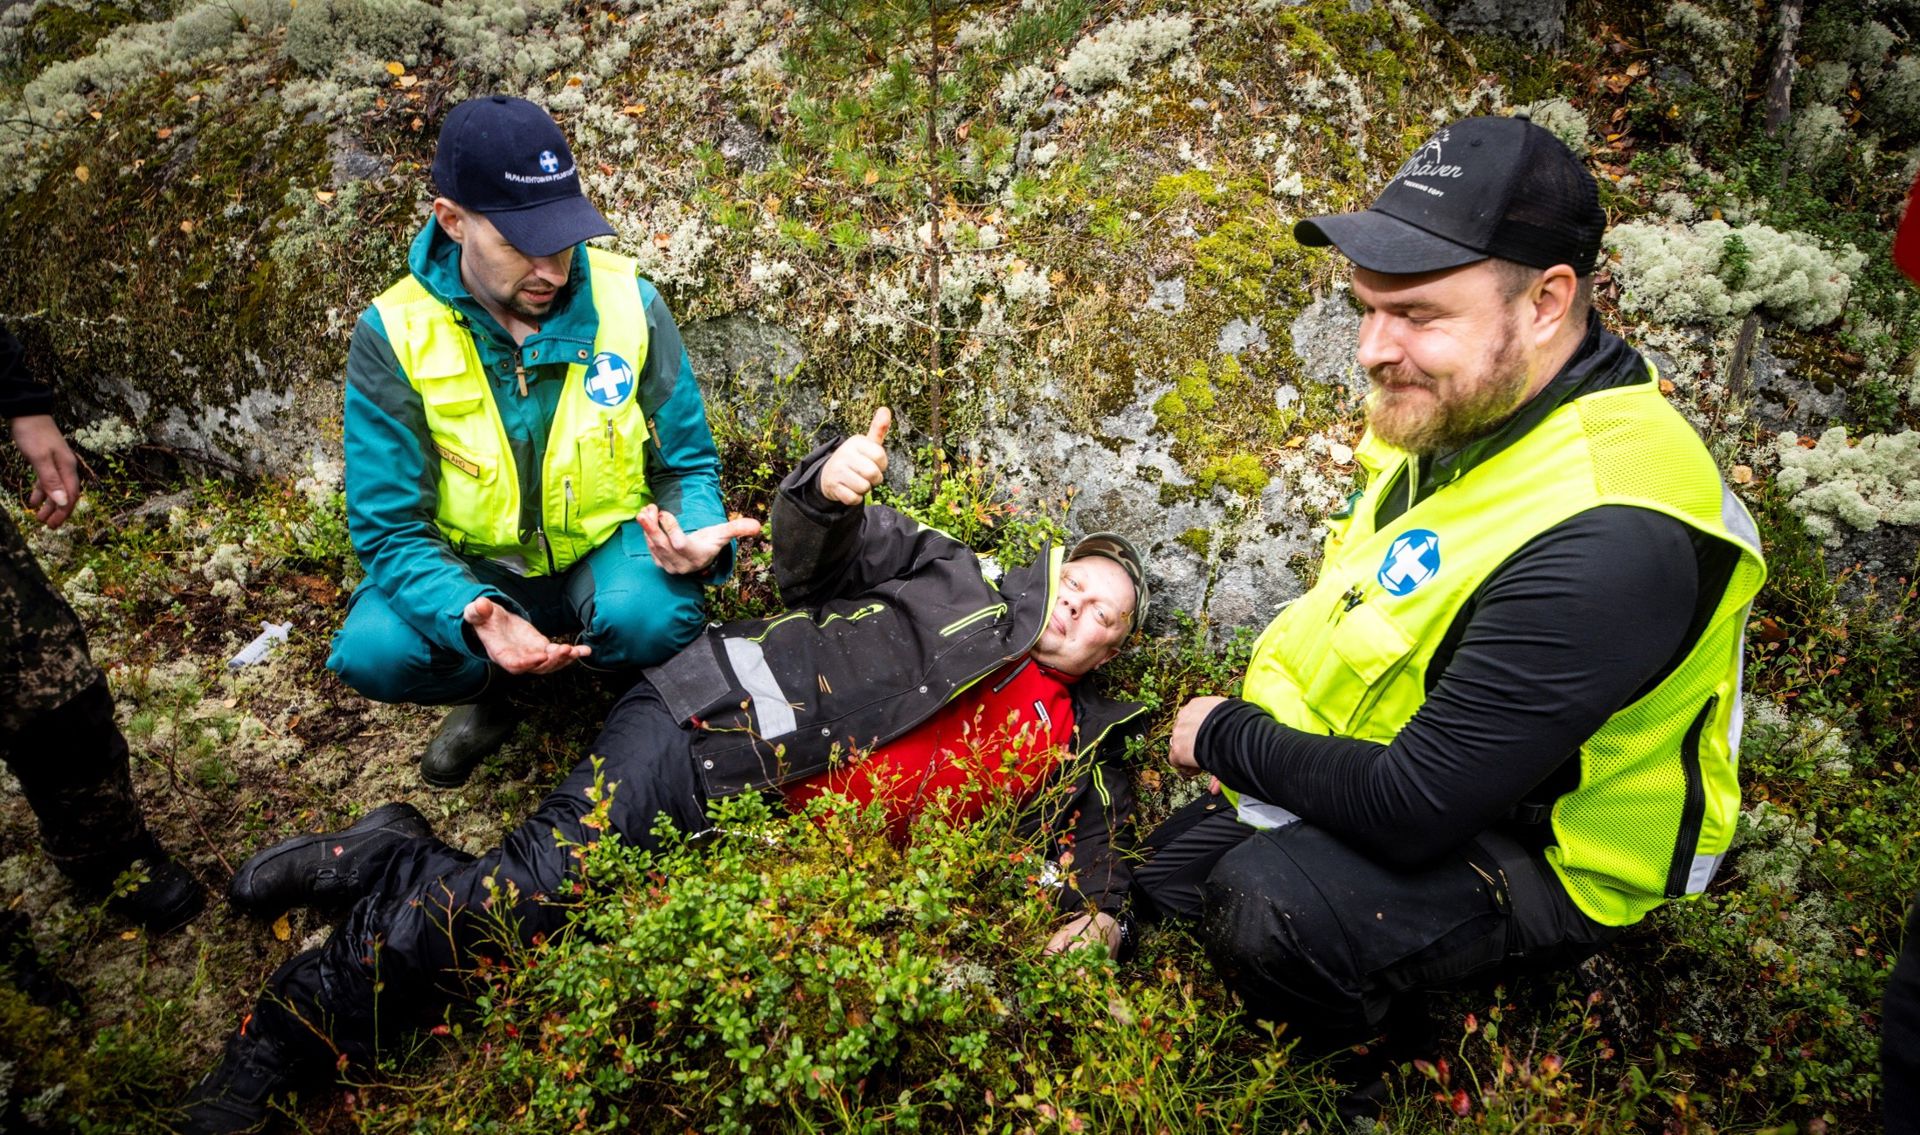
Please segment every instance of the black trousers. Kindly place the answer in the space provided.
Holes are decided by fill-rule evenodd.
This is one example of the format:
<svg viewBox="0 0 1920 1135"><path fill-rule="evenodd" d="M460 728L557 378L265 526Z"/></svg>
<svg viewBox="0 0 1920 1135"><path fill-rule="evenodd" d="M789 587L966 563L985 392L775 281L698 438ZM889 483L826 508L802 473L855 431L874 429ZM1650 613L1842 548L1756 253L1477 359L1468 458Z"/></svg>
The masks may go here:
<svg viewBox="0 0 1920 1135"><path fill-rule="evenodd" d="M1920 898L1916 902L1907 919L1903 947L1886 990L1882 1018L1883 1113L1887 1135L1920 1135Z"/></svg>
<svg viewBox="0 0 1920 1135"><path fill-rule="evenodd" d="M680 831L691 834L705 829L707 799L693 768L690 736L669 717L653 687L642 680L616 705L591 751L601 762L585 759L500 846L476 858L429 837L392 848L374 890L356 903L346 922L325 944L292 958L275 972L244 1029L268 1037L282 1048L296 1081L316 1079L331 1071L339 1053L358 1063L370 1062L385 1039L428 1023L464 997L460 976L503 934L527 943L566 924L566 896L579 872L577 848L598 842L603 830L586 822L596 807L587 795L599 776L612 791L605 824L627 844L656 849L655 820L664 814Z"/></svg>
<svg viewBox="0 0 1920 1135"><path fill-rule="evenodd" d="M1545 862L1500 833L1489 832L1454 854L1416 868L1386 866L1364 856L1324 830L1301 821L1265 831L1241 825L1224 799L1207 796L1180 810L1148 838L1149 860L1136 874L1136 888L1150 913L1198 919L1198 934L1220 974L1254 1019L1287 1023L1292 1034L1332 1049L1376 1036L1395 1011L1426 991L1456 987L1494 977L1572 967L1618 933L1575 908Z"/></svg>
<svg viewBox="0 0 1920 1135"><path fill-rule="evenodd" d="M81 887L97 890L107 887L134 859L159 853L148 830L131 781L129 748L115 721L114 703L103 675L68 701L24 720L16 730L0 732L0 757L15 775L39 823L44 849L57 867Z"/></svg>

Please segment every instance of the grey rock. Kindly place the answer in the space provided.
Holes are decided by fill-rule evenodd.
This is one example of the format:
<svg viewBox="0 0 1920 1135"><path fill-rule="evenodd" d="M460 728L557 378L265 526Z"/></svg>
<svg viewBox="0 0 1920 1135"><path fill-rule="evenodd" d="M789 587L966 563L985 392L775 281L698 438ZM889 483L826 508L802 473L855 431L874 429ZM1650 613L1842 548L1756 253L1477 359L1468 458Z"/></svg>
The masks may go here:
<svg viewBox="0 0 1920 1135"><path fill-rule="evenodd" d="M1489 35L1502 37L1533 47L1552 47L1560 44L1565 35L1567 0L1422 0L1423 6L1449 30L1458 34Z"/></svg>
<svg viewBox="0 0 1920 1135"><path fill-rule="evenodd" d="M1146 305L1149 310L1168 315L1177 314L1185 310L1187 303L1187 280L1183 277L1171 278L1151 281L1151 293Z"/></svg>
<svg viewBox="0 0 1920 1135"><path fill-rule="evenodd" d="M718 148L723 158L740 166L744 172L755 173L765 170L770 163L773 148L760 131L738 118L731 118L722 126Z"/></svg>
<svg viewBox="0 0 1920 1135"><path fill-rule="evenodd" d="M1279 605L1302 590L1288 561L1309 547L1308 534L1268 516L1261 505L1219 491L1199 501L1182 496L1162 504L1161 485L1183 486L1191 483L1171 453L1171 439L1157 431L1151 405L1168 387L1159 383L1137 391L1133 401L1099 421L1090 435L1059 428L1059 423L1072 418L1065 393L1046 387L985 427L978 449L1004 483L1046 487L1049 494L1075 489L1066 520L1072 532L1114 529L1134 539L1149 560L1149 576L1156 598L1147 630L1157 633L1171 629L1176 609L1196 616L1216 642L1231 636L1235 626L1262 627ZM1203 555L1181 541L1182 535L1199 528L1212 536Z"/></svg>
<svg viewBox="0 0 1920 1135"><path fill-rule="evenodd" d="M1258 316L1250 320L1236 318L1228 322L1218 334L1216 346L1220 354L1233 356L1268 347L1267 335Z"/></svg>
<svg viewBox="0 0 1920 1135"><path fill-rule="evenodd" d="M332 164L331 183L336 189L354 181L368 180L385 176L392 169L389 161L365 149L358 138L345 129L337 129L328 135L328 146Z"/></svg>
<svg viewBox="0 0 1920 1135"><path fill-rule="evenodd" d="M829 414L819 393L795 378L806 358L799 339L782 327L750 316L734 315L688 324L682 328L683 342L706 397L710 414L716 405L733 404L759 415L777 410L809 433L819 431Z"/></svg>
<svg viewBox="0 0 1920 1135"><path fill-rule="evenodd" d="M1775 432L1786 431L1802 435L1817 435L1843 418L1847 411L1845 391L1830 382L1816 382L1798 374L1795 365L1771 352L1766 335L1758 335L1749 358L1748 375L1749 412L1755 422Z"/></svg>
<svg viewBox="0 0 1920 1135"><path fill-rule="evenodd" d="M1360 316L1342 293L1317 298L1302 311L1289 328L1295 354L1301 360L1305 380L1323 386L1345 385L1353 399L1362 396L1368 386L1364 372L1355 362L1360 324Z"/></svg>

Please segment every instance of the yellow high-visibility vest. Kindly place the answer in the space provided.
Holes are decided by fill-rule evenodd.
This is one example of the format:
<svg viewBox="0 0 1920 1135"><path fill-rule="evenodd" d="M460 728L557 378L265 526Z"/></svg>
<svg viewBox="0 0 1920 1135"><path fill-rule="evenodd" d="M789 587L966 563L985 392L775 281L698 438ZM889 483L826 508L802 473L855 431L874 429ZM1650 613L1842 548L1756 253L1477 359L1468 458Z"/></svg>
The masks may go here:
<svg viewBox="0 0 1920 1135"><path fill-rule="evenodd" d="M1579 909L1605 925L1630 925L1663 901L1704 891L1733 837L1740 798L1737 777L1745 616L1766 575L1757 529L1688 423L1665 402L1651 381L1585 395L1560 406L1524 436L1376 531L1372 518L1400 468L1413 477L1408 456L1368 436L1359 451L1372 479L1350 515L1333 524L1318 583L1279 615L1256 642L1243 693L1282 723L1302 731L1389 743L1423 704L1432 657L1462 607L1494 571L1529 540L1579 513L1601 505L1624 504L1664 513L1738 550L1738 565L1687 658L1655 688L1613 715L1580 749L1580 784L1553 803L1548 861ZM1240 797L1243 818L1255 824L1268 806Z"/></svg>
<svg viewBox="0 0 1920 1135"><path fill-rule="evenodd" d="M641 376L647 360L649 329L632 259L588 247L586 264L599 325L593 351L571 360L549 430L541 477L541 525L531 530L521 528L521 482L501 415L472 334L450 309L409 274L374 301L399 364L421 399L438 463L436 524L462 554L495 560L534 576L563 570L596 547L651 500L645 473L648 426L640 401Z"/></svg>

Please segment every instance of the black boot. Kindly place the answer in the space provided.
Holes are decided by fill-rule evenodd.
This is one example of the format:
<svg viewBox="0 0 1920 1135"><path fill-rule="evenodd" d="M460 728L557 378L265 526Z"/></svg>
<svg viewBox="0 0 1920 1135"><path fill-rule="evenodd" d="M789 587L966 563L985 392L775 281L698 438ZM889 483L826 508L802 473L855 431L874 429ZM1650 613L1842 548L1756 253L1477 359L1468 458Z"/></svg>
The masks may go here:
<svg viewBox="0 0 1920 1135"><path fill-rule="evenodd" d="M240 1031L229 1038L220 1063L198 1082L183 1103L184 1116L175 1130L181 1135L232 1135L260 1130L268 1119L271 1097L281 1094L293 1084L292 1070L279 1045L264 1036L248 1033L246 1024Z"/></svg>
<svg viewBox="0 0 1920 1135"><path fill-rule="evenodd" d="M374 810L342 831L295 837L256 853L235 873L228 892L234 908L259 916L272 916L298 905L347 904L360 897L374 880L389 851L406 841L433 836L430 824L411 804L391 803Z"/></svg>
<svg viewBox="0 0 1920 1135"><path fill-rule="evenodd" d="M420 763L422 779L434 788L454 788L464 784L477 764L502 746L523 717L522 712L503 694L492 694L475 703L456 707L447 716L423 754Z"/></svg>
<svg viewBox="0 0 1920 1135"><path fill-rule="evenodd" d="M115 888L105 904L108 911L145 927L152 933L163 934L182 927L205 908L205 891L197 878L156 847L126 867L116 878Z"/></svg>

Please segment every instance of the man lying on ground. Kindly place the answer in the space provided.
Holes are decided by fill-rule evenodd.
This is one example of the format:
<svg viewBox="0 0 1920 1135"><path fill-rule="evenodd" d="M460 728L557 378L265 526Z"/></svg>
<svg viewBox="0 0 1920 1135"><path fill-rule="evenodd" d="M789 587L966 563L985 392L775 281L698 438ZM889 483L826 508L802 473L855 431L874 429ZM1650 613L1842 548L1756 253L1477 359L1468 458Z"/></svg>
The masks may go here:
<svg viewBox="0 0 1920 1135"><path fill-rule="evenodd" d="M774 569L787 614L720 625L644 677L616 706L587 758L500 847L477 859L442 844L410 805L389 803L342 832L296 838L253 856L232 881L235 906L266 916L304 902L353 901L351 917L327 942L280 967L215 1068L191 1093L183 1133L252 1131L266 1118L270 1096L326 1081L340 1060L367 1062L384 1036L437 1019L458 997L459 978L503 925L526 941L564 925L567 910L542 899L566 891L580 869L573 848L599 839L590 790L601 777L613 791L605 822L629 844L656 849L655 821L663 815L687 835L706 830L709 801L738 793L776 790L798 803L826 789L882 800L896 824L937 800L964 818L985 802L966 783L969 770L984 775L987 790L1031 794L1083 768L1060 804L1027 821L1066 833L1070 857L1055 847L1064 924L1047 945L1054 952L1092 941L1120 949L1119 913L1131 875L1113 843L1131 820L1130 782L1117 765L1122 724L1139 719L1144 707L1105 699L1079 679L1117 655L1148 605L1143 561L1123 537L1099 533L994 581L968 547L889 508L862 503L887 466L884 408L867 434L816 449L784 483L774 505ZM1015 755L981 770L974 753ZM494 895L515 896L511 910L485 909Z"/></svg>

